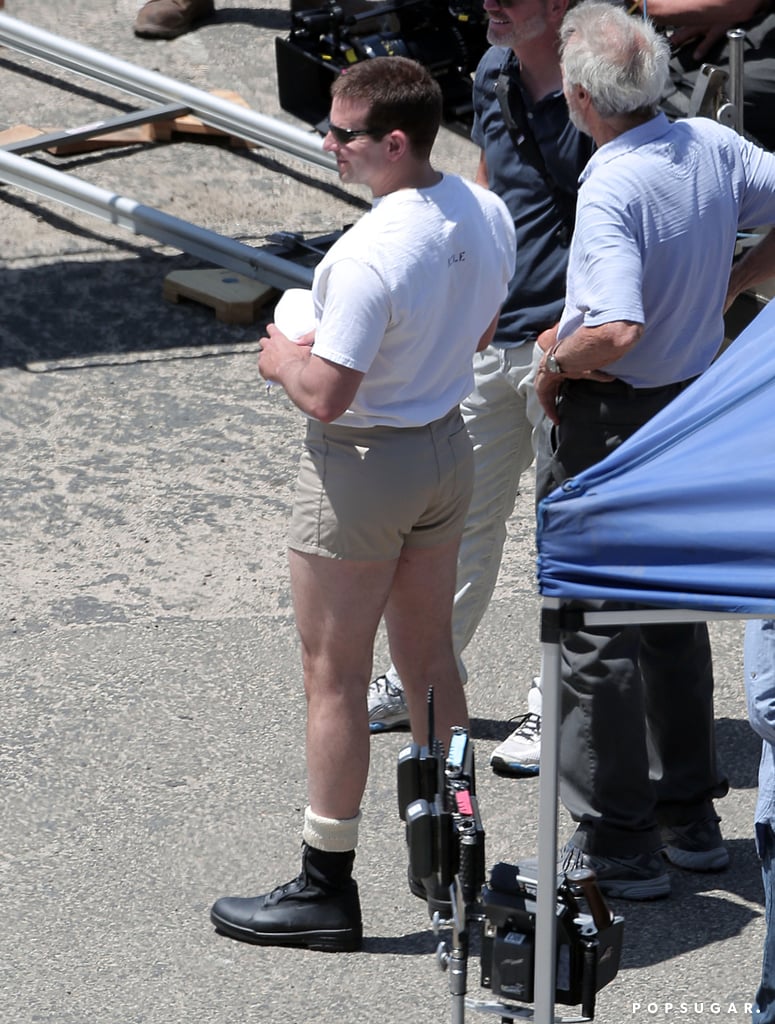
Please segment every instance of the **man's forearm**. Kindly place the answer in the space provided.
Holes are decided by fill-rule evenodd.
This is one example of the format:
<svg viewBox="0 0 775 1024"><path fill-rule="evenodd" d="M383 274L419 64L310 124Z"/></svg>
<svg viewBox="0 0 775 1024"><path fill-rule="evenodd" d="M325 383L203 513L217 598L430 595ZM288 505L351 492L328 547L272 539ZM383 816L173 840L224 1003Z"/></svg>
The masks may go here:
<svg viewBox="0 0 775 1024"><path fill-rule="evenodd" d="M700 28L725 23L730 27L746 22L756 15L765 5L761 0L648 0L647 8L649 17L659 24L669 24L679 26L688 25Z"/></svg>
<svg viewBox="0 0 775 1024"><path fill-rule="evenodd" d="M305 414L328 423L346 411L353 399L364 376L361 372L336 364L312 354L310 344L294 344L272 324L267 327L267 336L261 339L262 350L259 359L259 371L266 380L281 384L289 397Z"/></svg>
<svg viewBox="0 0 775 1024"><path fill-rule="evenodd" d="M608 382L614 378L607 370L608 365L629 351L640 339L643 329L642 325L623 321L618 321L591 328L582 327L556 343L557 326L542 333L538 339L538 343L545 353L539 365L535 382L535 393L545 413L553 423L558 424L557 401L564 378L583 378ZM547 367L547 356L551 352L559 364L560 372L552 372Z"/></svg>
<svg viewBox="0 0 775 1024"><path fill-rule="evenodd" d="M564 375L572 377L583 376L595 371L606 371L606 367L621 357L635 345L641 337L643 328L640 324L624 321L617 321L595 327L581 327L555 345L555 355L562 368Z"/></svg>
<svg viewBox="0 0 775 1024"><path fill-rule="evenodd" d="M330 363L313 355L305 361L290 359L279 364L275 377L283 386L290 399L306 414L324 422L329 422L341 416L349 407L363 378L363 373Z"/></svg>

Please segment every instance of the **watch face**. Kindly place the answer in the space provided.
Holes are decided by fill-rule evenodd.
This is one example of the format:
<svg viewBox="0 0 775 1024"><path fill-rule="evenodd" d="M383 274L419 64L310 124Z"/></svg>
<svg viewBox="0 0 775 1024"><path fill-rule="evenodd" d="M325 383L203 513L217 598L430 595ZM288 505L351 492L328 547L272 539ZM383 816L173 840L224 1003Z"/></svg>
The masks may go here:
<svg viewBox="0 0 775 1024"><path fill-rule="evenodd" d="M560 373L562 372L559 364L555 356L551 353L547 355L546 366L549 372L554 373Z"/></svg>

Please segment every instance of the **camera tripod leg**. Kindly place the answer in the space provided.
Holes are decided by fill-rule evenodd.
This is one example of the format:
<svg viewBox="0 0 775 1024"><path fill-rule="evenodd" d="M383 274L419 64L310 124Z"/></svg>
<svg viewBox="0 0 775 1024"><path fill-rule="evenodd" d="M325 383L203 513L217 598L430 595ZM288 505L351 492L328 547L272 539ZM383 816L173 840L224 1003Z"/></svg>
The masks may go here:
<svg viewBox="0 0 775 1024"><path fill-rule="evenodd" d="M452 919L452 933L451 948L444 942L440 943L437 952L437 958L440 968L449 974L449 990L451 997L451 1024L464 1024L465 1012L465 999L467 991L467 972L469 949L469 936L466 921L466 910L459 878L457 875L454 883L450 888L450 896L453 910ZM440 923L438 915L434 915L434 931Z"/></svg>
<svg viewBox="0 0 775 1024"><path fill-rule="evenodd" d="M449 987L452 998L451 1002L452 1006L451 1018L452 1024L464 1024L465 1012L465 997L467 990L467 962L468 956L466 939L465 945L461 945L459 942L454 945L448 961L449 981Z"/></svg>

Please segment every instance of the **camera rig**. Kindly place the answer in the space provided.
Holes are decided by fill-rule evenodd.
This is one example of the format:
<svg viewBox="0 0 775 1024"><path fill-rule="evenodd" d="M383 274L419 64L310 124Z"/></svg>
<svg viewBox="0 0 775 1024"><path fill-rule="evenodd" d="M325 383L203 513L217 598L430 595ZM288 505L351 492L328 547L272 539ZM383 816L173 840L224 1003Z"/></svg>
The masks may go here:
<svg viewBox="0 0 775 1024"><path fill-rule="evenodd" d="M488 45L486 35L487 18L480 0L393 0L387 3L370 0L291 0L291 26L288 38L276 37L275 45L280 107L321 130L328 113L331 83L335 77L354 63L377 56L406 55L427 66L442 88L445 125L468 136L472 125L471 76ZM743 132L743 41L746 35L740 28L728 31L729 70L703 63L693 84L674 69L672 92L664 98L663 109L672 117L704 115Z"/></svg>
<svg viewBox="0 0 775 1024"><path fill-rule="evenodd" d="M466 729L453 727L447 755L434 733L432 690L428 697L428 746L410 743L398 754L397 781L399 814L406 824L410 889L426 900L437 933L445 922L451 924L452 942L440 942L437 951L439 966L448 972L453 1024L463 1024L466 1003L476 1010L500 1014L501 1022L532 1017L525 1005L534 1002L535 946L537 887L535 867L499 863L493 866L485 883L485 836L475 791L474 748ZM555 1002L582 1008L575 1021L591 1021L594 1017L596 993L617 975L620 960L624 920L611 912L589 868L563 872L557 879L556 916ZM497 1000L466 1000L471 925L479 927L481 987L490 990Z"/></svg>
<svg viewBox="0 0 775 1024"><path fill-rule="evenodd" d="M308 0L304 8L297 5L304 0L291 0L291 31L287 38L276 37L275 46L279 101L282 109L320 129L328 115L331 83L335 77L357 62L377 56L407 56L426 66L440 84L443 100L443 118L448 127L468 135L472 122L471 75L487 46L485 16L480 0L397 0L385 3L371 3L358 0L319 0Z"/></svg>

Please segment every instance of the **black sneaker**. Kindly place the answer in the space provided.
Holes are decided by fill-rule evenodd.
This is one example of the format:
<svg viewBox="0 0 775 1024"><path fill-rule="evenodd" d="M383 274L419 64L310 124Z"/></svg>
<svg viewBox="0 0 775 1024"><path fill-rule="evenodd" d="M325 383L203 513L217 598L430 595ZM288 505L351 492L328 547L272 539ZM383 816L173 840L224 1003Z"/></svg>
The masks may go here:
<svg viewBox="0 0 775 1024"><path fill-rule="evenodd" d="M590 854L580 850L568 842L560 853L558 870L563 873L580 868L590 868L595 872L599 888L605 896L636 901L664 898L670 895L671 887L669 875L665 869L665 863L659 853L641 854L628 857L606 857Z"/></svg>
<svg viewBox="0 0 775 1024"><path fill-rule="evenodd" d="M661 831L664 844L664 855L671 864L684 869L701 872L721 871L729 865L729 853L724 845L719 825L720 817L713 815L706 818L681 825L663 826Z"/></svg>

